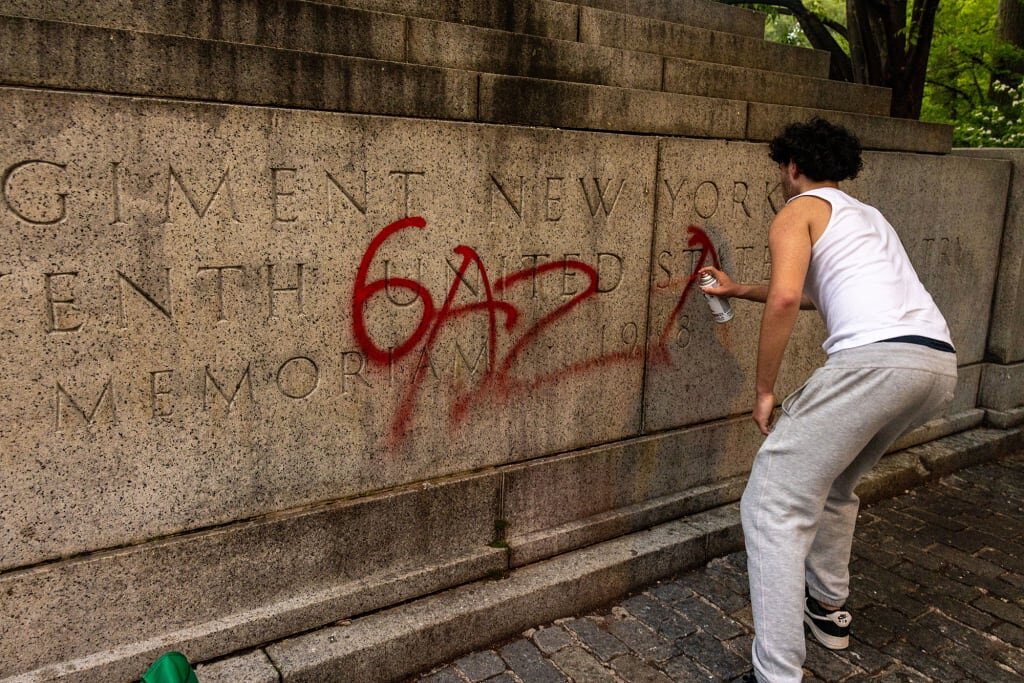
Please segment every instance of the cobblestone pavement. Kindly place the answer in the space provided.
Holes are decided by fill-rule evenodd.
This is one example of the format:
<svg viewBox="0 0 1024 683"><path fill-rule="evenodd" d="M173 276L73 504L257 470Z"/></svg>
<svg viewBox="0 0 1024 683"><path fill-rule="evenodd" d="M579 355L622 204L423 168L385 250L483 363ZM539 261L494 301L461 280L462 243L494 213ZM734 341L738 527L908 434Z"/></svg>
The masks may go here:
<svg viewBox="0 0 1024 683"><path fill-rule="evenodd" d="M1024 681L1024 452L1008 458L967 469L894 498L862 508L853 549L851 598L847 606L853 615L851 645L845 652L831 652L808 637L805 681ZM491 682L666 683L673 681L731 681L750 670L751 621L744 554L740 552L711 561L706 567L651 586L601 611L532 628L520 637L471 654L416 677L419 683Z"/></svg>

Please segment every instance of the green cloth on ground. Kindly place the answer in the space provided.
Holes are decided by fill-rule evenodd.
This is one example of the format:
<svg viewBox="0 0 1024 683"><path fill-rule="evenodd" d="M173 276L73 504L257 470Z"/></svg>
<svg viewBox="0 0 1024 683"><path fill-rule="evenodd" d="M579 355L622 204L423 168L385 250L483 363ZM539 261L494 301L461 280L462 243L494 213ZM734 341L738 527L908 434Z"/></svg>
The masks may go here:
<svg viewBox="0 0 1024 683"><path fill-rule="evenodd" d="M198 678L183 653L171 651L161 655L142 676L141 683L198 683Z"/></svg>

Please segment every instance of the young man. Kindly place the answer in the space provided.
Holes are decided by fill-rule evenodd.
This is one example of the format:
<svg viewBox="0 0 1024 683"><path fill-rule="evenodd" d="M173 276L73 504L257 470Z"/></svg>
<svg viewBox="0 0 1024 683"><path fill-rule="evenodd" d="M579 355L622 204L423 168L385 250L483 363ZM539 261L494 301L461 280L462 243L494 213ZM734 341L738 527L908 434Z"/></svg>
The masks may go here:
<svg viewBox="0 0 1024 683"><path fill-rule="evenodd" d="M826 647L843 650L848 644L851 615L842 608L848 596L848 564L859 501L853 488L901 434L933 417L953 398L958 363L945 320L920 282L895 231L880 212L840 191L837 183L855 177L862 167L859 141L842 128L818 119L791 125L770 144L770 158L778 163L786 204L773 220L768 237L773 269L768 285L736 283L720 270L709 268L721 285L705 289L708 293L765 303L759 338L753 418L766 438L757 455L741 503L755 632L752 654L754 673L747 678L762 683L801 682L805 650L803 624ZM777 375L799 308L816 308L825 320L827 362L782 403L778 420L772 425Z"/></svg>

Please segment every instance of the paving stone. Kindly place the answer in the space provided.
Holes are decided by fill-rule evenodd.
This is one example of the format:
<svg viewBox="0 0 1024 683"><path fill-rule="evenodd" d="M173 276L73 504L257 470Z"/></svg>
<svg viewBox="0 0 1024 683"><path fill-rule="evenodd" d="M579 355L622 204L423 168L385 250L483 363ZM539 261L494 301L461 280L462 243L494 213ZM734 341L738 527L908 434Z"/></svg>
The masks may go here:
<svg viewBox="0 0 1024 683"><path fill-rule="evenodd" d="M930 552L933 556L937 556L973 574L984 577L994 578L1004 573L1003 568L957 549L946 545L938 544Z"/></svg>
<svg viewBox="0 0 1024 683"><path fill-rule="evenodd" d="M560 625L555 625L545 628L539 629L532 634L532 639L536 646L545 654L550 654L572 643L572 639L568 632Z"/></svg>
<svg viewBox="0 0 1024 683"><path fill-rule="evenodd" d="M635 617L656 630L670 640L674 640L690 634L696 630L696 626L688 618L646 595L640 595L626 600L622 605Z"/></svg>
<svg viewBox="0 0 1024 683"><path fill-rule="evenodd" d="M422 683L465 683L464 679L460 677L452 666L448 666L422 679Z"/></svg>
<svg viewBox="0 0 1024 683"><path fill-rule="evenodd" d="M551 658L558 668L572 680L577 682L598 683L617 683L614 674L609 670L595 657L581 647L573 645L562 649L552 655Z"/></svg>
<svg viewBox="0 0 1024 683"><path fill-rule="evenodd" d="M499 653L512 670L520 679L534 683L561 683L567 680L542 654L536 647L526 640L517 640L500 649Z"/></svg>
<svg viewBox="0 0 1024 683"><path fill-rule="evenodd" d="M717 676L702 668L695 662L685 655L679 655L665 663L662 667L666 674L674 681L718 681L722 680Z"/></svg>
<svg viewBox="0 0 1024 683"><path fill-rule="evenodd" d="M993 634L1005 642L1019 648L1024 648L1024 629L1019 628L1011 624L1002 623L997 625L993 629Z"/></svg>
<svg viewBox="0 0 1024 683"><path fill-rule="evenodd" d="M939 652L938 657L959 667L973 680L985 681L989 683L1019 683L1020 675L1005 665L988 658L977 655L968 650L962 650L957 652L949 651Z"/></svg>
<svg viewBox="0 0 1024 683"><path fill-rule="evenodd" d="M647 659L657 662L665 661L676 654L672 644L652 629L631 616L608 622L608 631L628 646L633 651Z"/></svg>
<svg viewBox="0 0 1024 683"><path fill-rule="evenodd" d="M666 603L671 604L677 601L690 597L693 593L691 589L684 587L680 581L669 581L671 582L660 583L647 590L646 593Z"/></svg>
<svg viewBox="0 0 1024 683"><path fill-rule="evenodd" d="M649 665L642 660L633 655L626 655L613 660L609 663L621 677L631 683L672 683L671 679L659 670Z"/></svg>
<svg viewBox="0 0 1024 683"><path fill-rule="evenodd" d="M975 608L982 610L997 617L1002 620L1013 624L1019 627L1024 627L1024 609L1009 601L996 599L989 596L984 596L971 603Z"/></svg>
<svg viewBox="0 0 1024 683"><path fill-rule="evenodd" d="M854 664L870 674L876 674L892 666L894 661L892 657L880 651L866 642L855 637L851 633L851 647L843 653Z"/></svg>
<svg viewBox="0 0 1024 683"><path fill-rule="evenodd" d="M722 642L709 633L700 631L680 641L677 646L686 656L714 674L718 680L726 680L740 675L749 668L749 663L730 649L724 646Z"/></svg>
<svg viewBox="0 0 1024 683"><path fill-rule="evenodd" d="M731 618L724 614L716 607L697 597L692 598L675 604L676 609L684 614L699 626L703 630L711 634L720 640L726 640L734 637L743 632L743 628Z"/></svg>
<svg viewBox="0 0 1024 683"><path fill-rule="evenodd" d="M484 683L521 683L506 672L499 675L486 680Z"/></svg>
<svg viewBox="0 0 1024 683"><path fill-rule="evenodd" d="M845 658L823 647L811 638L808 638L808 644L806 650L805 668L809 669L814 675L825 681L839 681L855 675L866 675L865 671Z"/></svg>
<svg viewBox="0 0 1024 683"><path fill-rule="evenodd" d="M629 650L625 644L606 631L602 629L592 620L588 618L570 620L563 625L566 629L576 634L587 648L603 661L607 662L615 657L626 654Z"/></svg>
<svg viewBox="0 0 1024 683"><path fill-rule="evenodd" d="M891 644L886 648L895 658L925 675L940 681L956 681L965 680L966 674L962 670L945 660L939 658L936 652L910 643L897 641Z"/></svg>
<svg viewBox="0 0 1024 683"><path fill-rule="evenodd" d="M497 675L505 671L507 664L491 649L470 654L456 661L455 664L471 682L475 683Z"/></svg>

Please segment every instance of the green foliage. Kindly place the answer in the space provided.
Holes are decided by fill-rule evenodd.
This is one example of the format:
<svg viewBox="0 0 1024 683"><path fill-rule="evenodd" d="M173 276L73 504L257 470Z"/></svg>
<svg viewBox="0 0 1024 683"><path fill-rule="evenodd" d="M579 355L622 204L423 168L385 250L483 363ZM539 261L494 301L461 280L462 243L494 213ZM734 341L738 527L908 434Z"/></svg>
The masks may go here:
<svg viewBox="0 0 1024 683"><path fill-rule="evenodd" d="M953 124L954 128L954 146L1024 147L1024 111L1022 85L1008 86L992 79L996 62L1022 52L1019 48L1000 42L995 34L999 0L943 0L936 19L936 29L929 61L921 120Z"/></svg>
<svg viewBox="0 0 1024 683"><path fill-rule="evenodd" d="M988 102L973 108L962 118L955 121L954 138L954 145L966 147L1024 147L1024 84L1019 84L1015 87L997 82L992 86L995 91L1005 96L1010 101L1004 105Z"/></svg>

